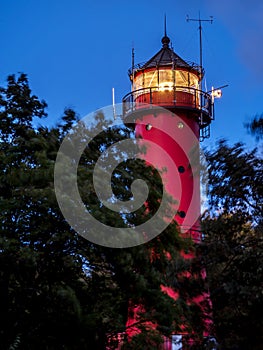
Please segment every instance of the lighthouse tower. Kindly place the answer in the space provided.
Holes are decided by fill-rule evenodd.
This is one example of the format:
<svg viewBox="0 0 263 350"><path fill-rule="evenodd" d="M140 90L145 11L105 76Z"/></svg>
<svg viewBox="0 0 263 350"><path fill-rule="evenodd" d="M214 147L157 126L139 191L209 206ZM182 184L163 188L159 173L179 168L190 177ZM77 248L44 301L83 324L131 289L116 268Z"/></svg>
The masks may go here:
<svg viewBox="0 0 263 350"><path fill-rule="evenodd" d="M162 154L148 148L146 160L158 165L160 169L166 168L164 188L175 199L177 207L176 214L174 218L179 225L182 235L191 236L194 241L198 243L201 238L199 218L200 214L200 187L199 164L199 142L205 138L209 137L210 131L210 124L213 119L213 95L202 91L202 80L204 76L204 69L196 64L188 62L176 54L172 48L166 30L161 41L162 47L156 54L145 63L133 65L129 72L132 87L132 91L123 97L123 114L124 120L132 115L135 120L135 132L136 136L158 145L172 159L173 167ZM166 345L167 349L172 349L172 345ZM173 293L167 290L168 295ZM128 324L131 325L132 319Z"/></svg>
<svg viewBox="0 0 263 350"><path fill-rule="evenodd" d="M172 159L177 169L176 173L169 165L164 163L163 155L147 149L147 160L153 160L158 164L160 169L166 168L166 178L165 189L178 203L176 219L183 233L189 233L195 241L200 240L199 218L200 214L200 188L199 165L199 141L210 136L210 124L213 119L213 96L201 90L201 84L204 74L203 68L196 64L185 61L174 52L170 45L170 38L165 34L162 40L162 47L147 63L134 65L129 71L129 75L132 85L132 91L123 97L123 111L124 121L131 113L135 115L136 122L135 131L137 136L159 145ZM158 109L154 107L164 107Z"/></svg>

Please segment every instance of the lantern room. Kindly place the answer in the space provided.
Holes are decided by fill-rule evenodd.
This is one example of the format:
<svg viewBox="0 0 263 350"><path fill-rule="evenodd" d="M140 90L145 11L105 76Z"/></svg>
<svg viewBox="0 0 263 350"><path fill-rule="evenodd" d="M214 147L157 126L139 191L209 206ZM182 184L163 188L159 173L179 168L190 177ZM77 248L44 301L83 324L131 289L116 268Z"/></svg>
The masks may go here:
<svg viewBox="0 0 263 350"><path fill-rule="evenodd" d="M170 45L170 40L166 33L162 39L162 48L149 60L145 63L137 64L132 66L128 73L132 86L132 91L123 98L123 112L124 116L139 109L144 108L144 105L155 105L167 108L173 111L180 109L189 110L192 118L193 116L199 124L201 133L204 138L206 134L213 116L213 102L210 94L202 91L201 84L204 74L204 70L199 66L194 63L187 62L175 53Z"/></svg>

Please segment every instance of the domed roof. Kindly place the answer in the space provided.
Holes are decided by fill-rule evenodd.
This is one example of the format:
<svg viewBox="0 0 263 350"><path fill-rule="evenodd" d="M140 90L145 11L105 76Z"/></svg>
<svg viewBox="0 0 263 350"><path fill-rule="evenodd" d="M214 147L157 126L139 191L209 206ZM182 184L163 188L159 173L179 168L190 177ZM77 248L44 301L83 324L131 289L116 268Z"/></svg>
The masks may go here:
<svg viewBox="0 0 263 350"><path fill-rule="evenodd" d="M184 68L188 70L194 70L198 73L200 73L200 70L198 65L191 63L189 63L184 60L178 55L174 52L172 48L170 48L170 38L165 35L162 39L162 48L149 60L143 65L142 64L141 69L153 68L168 67L174 68L178 67L180 68Z"/></svg>
<svg viewBox="0 0 263 350"><path fill-rule="evenodd" d="M203 75L204 71L202 68L202 73L200 77L200 66L196 64L191 62L187 62L174 52L174 51L170 46L170 38L165 34L161 41L162 43L162 48L150 59L145 63L141 63L136 65L127 72L131 78L132 73L135 74L146 69L155 68L172 68L170 69L182 68L188 71L191 71L199 76L200 79Z"/></svg>

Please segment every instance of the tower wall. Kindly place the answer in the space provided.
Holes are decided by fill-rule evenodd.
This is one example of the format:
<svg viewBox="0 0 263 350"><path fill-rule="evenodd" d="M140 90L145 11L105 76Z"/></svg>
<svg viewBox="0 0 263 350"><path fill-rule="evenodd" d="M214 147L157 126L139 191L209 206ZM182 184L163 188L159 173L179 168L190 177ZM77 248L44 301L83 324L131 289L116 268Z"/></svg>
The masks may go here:
<svg viewBox="0 0 263 350"><path fill-rule="evenodd" d="M181 228L183 234L190 234L194 240L199 240L200 230L199 220L200 210L200 191L199 158L199 142L199 124L188 111L177 111L177 114L164 109L160 112L153 113L146 109L141 118L137 119L135 128L136 136L146 140L151 141L159 146L165 152L169 155L173 162L173 168L167 157L163 157L163 153L158 154L148 146L145 157L149 163L158 164L158 169L163 171L164 187L168 194L170 194L176 202L177 213L175 219ZM174 173L174 163L178 172Z"/></svg>

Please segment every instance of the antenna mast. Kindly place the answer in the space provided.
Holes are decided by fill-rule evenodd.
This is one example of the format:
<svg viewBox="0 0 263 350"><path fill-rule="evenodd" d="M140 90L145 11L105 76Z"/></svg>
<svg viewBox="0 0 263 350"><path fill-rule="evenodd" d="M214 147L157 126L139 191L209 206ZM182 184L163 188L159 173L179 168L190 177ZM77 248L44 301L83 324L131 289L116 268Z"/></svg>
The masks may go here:
<svg viewBox="0 0 263 350"><path fill-rule="evenodd" d="M193 21L198 22L199 24L199 37L200 55L200 75L202 74L203 66L203 60L202 37L202 22L210 22L212 25L213 21L213 16L210 16L210 19L201 19L200 15L200 11L199 13L199 17L200 18L196 19L189 18L188 14L186 20L188 21L186 22ZM202 85L202 81L201 79L201 83Z"/></svg>
<svg viewBox="0 0 263 350"><path fill-rule="evenodd" d="M134 89L134 76L135 70L134 72L135 68L135 54L134 47L134 43L132 43L132 92Z"/></svg>

